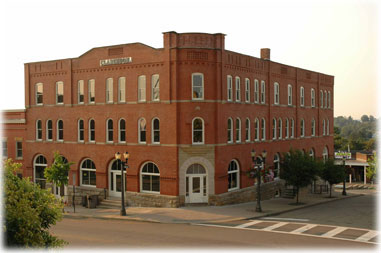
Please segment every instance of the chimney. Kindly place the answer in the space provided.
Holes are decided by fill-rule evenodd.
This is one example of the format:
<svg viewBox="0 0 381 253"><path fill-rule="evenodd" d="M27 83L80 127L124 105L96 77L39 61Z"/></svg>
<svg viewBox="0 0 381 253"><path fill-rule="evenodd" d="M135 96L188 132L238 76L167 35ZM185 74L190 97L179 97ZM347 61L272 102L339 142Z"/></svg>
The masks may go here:
<svg viewBox="0 0 381 253"><path fill-rule="evenodd" d="M268 48L263 48L261 49L260 58L266 60L270 60L270 49Z"/></svg>

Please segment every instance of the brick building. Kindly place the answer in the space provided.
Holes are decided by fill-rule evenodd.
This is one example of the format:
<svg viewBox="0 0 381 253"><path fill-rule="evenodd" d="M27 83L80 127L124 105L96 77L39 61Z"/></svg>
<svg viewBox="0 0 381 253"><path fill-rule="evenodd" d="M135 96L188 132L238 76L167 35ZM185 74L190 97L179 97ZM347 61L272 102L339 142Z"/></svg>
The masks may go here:
<svg viewBox="0 0 381 253"><path fill-rule="evenodd" d="M25 81L26 129L23 148L24 174L44 186L43 168L53 162L53 151L57 150L68 160L75 163L69 175L69 184L73 184L73 174L77 178L76 183L79 193L97 192L102 196L120 196L120 172L114 158L115 153L129 151L129 168L126 173L127 199L131 205L173 206L202 202L213 204L235 203L250 200L254 180L246 175L252 164L250 152L253 148L259 153L266 149L268 154L266 162L273 170L275 180L267 184L269 198L285 185L278 177L280 155L292 148L301 149L315 157L333 156L333 76L323 74L270 61L270 49L261 49L261 57L258 58L226 50L224 44L225 34L186 33L166 32L164 36L164 47L158 49L139 43L94 48L77 58L25 64Z"/></svg>

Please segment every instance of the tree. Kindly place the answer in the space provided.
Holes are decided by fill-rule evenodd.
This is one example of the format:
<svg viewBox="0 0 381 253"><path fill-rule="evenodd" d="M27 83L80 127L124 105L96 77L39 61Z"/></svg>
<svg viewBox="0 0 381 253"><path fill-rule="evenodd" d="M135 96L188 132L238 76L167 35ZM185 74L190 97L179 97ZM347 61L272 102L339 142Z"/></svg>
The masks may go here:
<svg viewBox="0 0 381 253"><path fill-rule="evenodd" d="M369 122L370 120L368 116L366 115L362 115L361 120L363 122Z"/></svg>
<svg viewBox="0 0 381 253"><path fill-rule="evenodd" d="M330 186L330 194L329 196L331 199L332 195L332 188L333 184L336 184L344 181L345 177L345 167L342 165L337 165L334 163L334 159L328 159L322 166L321 174L321 178L329 182Z"/></svg>
<svg viewBox="0 0 381 253"><path fill-rule="evenodd" d="M55 152L54 153L54 161L52 165L52 166L45 168L44 175L47 181L53 183L59 187L62 185L67 185L68 183L68 174L70 170L70 166L75 163L65 161L58 151L57 151Z"/></svg>
<svg viewBox="0 0 381 253"><path fill-rule="evenodd" d="M14 163L11 159L5 160L3 165L5 176L4 184L5 210L5 224L3 227L5 234L5 242L7 246L14 247L60 247L67 243L49 233L49 228L62 218L62 204L56 200L55 196L48 191L40 188L40 186L30 181L29 178L19 178L14 173L21 167L21 163Z"/></svg>
<svg viewBox="0 0 381 253"><path fill-rule="evenodd" d="M297 197L296 200L296 204L300 203L299 202L299 189L307 186L312 183L313 180L316 180L318 173L319 168L314 160L308 155L299 150L295 150L291 149L289 153L283 154L283 158L281 162L281 170L280 177L285 180L287 184L292 185L296 188L296 193Z"/></svg>
<svg viewBox="0 0 381 253"><path fill-rule="evenodd" d="M374 156L369 158L368 161L369 167L367 167L366 172L366 176L372 181L376 178L377 174L378 167L377 162L377 157L375 152L374 155Z"/></svg>

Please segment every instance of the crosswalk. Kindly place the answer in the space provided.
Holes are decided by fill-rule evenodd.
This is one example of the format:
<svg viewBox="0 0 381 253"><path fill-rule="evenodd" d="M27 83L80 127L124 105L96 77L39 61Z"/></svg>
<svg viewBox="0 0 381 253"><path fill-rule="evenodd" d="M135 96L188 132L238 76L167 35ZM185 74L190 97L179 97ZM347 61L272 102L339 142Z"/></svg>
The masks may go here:
<svg viewBox="0 0 381 253"><path fill-rule="evenodd" d="M254 230L259 230L268 232L283 233L298 235L320 237L332 239L355 241L364 243L375 244L379 244L378 239L379 231L366 229L346 227L317 224L312 224L296 222L289 222L284 220L280 221L268 220L243 220L226 222L222 222L217 224L213 223L194 224L194 225L205 226L219 227L235 229Z"/></svg>

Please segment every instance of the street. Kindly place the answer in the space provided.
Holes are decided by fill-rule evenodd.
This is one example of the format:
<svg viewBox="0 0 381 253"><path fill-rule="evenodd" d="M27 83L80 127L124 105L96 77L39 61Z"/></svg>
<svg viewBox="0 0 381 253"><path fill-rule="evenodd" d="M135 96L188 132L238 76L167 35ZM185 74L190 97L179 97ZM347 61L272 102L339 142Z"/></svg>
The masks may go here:
<svg viewBox="0 0 381 253"><path fill-rule="evenodd" d="M68 248L130 247L137 248L170 247L195 248L220 247L237 247L242 248L249 247L279 249L290 248L306 248L311 249L332 247L347 248L375 249L377 240L376 222L376 195L371 192L363 196L335 201L290 212L285 213L281 215L261 218L256 220L243 220L218 224L175 224L121 220L87 218L81 217L67 217L51 229L52 233L69 242Z"/></svg>

